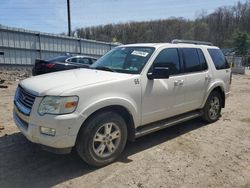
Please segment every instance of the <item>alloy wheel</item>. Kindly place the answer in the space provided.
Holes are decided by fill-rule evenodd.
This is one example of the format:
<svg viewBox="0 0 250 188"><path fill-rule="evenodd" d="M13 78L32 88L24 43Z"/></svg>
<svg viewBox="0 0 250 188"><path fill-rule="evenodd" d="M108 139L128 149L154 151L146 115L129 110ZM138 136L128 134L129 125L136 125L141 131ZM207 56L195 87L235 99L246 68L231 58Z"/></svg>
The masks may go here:
<svg viewBox="0 0 250 188"><path fill-rule="evenodd" d="M220 101L218 97L216 96L214 96L211 100L209 106L209 116L211 119L215 119L217 118L220 111Z"/></svg>
<svg viewBox="0 0 250 188"><path fill-rule="evenodd" d="M111 122L110 122L102 125L96 132L93 139L93 150L97 156L101 158L105 158L111 156L117 149L120 143L121 139L121 131L119 127L115 123Z"/></svg>

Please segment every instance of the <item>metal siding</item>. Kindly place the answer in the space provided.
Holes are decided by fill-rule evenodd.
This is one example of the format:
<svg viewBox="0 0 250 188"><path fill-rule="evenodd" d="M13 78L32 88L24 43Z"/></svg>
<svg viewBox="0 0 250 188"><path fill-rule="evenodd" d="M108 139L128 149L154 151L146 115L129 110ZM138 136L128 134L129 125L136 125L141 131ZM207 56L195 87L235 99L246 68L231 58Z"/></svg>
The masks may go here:
<svg viewBox="0 0 250 188"><path fill-rule="evenodd" d="M83 41L81 41L81 53L84 53L82 54L86 53L86 43Z"/></svg>
<svg viewBox="0 0 250 188"><path fill-rule="evenodd" d="M3 46L3 32L0 32L0 46Z"/></svg>
<svg viewBox="0 0 250 188"><path fill-rule="evenodd" d="M4 64L4 56L3 55L0 55L0 64ZM0 47L0 50L1 52L4 52L3 48ZM1 41L1 38L0 38L0 41ZM1 33L0 33L1 34ZM0 37L1 37L1 36ZM1 44L1 43L0 44Z"/></svg>
<svg viewBox="0 0 250 188"><path fill-rule="evenodd" d="M4 52L4 59L5 63L8 62L10 62L9 57L10 57L9 52L9 50L7 48Z"/></svg>
<svg viewBox="0 0 250 188"><path fill-rule="evenodd" d="M3 32L3 46L8 46L8 36L7 32Z"/></svg>
<svg viewBox="0 0 250 188"><path fill-rule="evenodd" d="M20 50L15 50L16 54L15 55L15 64L21 64L20 59L21 54Z"/></svg>
<svg viewBox="0 0 250 188"><path fill-rule="evenodd" d="M26 48L25 43L25 36L26 35L22 34L20 35L21 39L20 42L21 40L20 48Z"/></svg>
<svg viewBox="0 0 250 188"><path fill-rule="evenodd" d="M14 37L13 33L8 33L9 47L14 47Z"/></svg>
<svg viewBox="0 0 250 188"><path fill-rule="evenodd" d="M25 51L23 49L21 52L21 62L19 63L23 64L27 64L26 61L26 57L25 59L26 55L25 57Z"/></svg>
<svg viewBox="0 0 250 188"><path fill-rule="evenodd" d="M90 44L91 43L87 42L86 43L87 54L91 54L91 49Z"/></svg>
<svg viewBox="0 0 250 188"><path fill-rule="evenodd" d="M14 44L15 48L19 48L20 46L20 44L19 35L15 34L14 35Z"/></svg>
<svg viewBox="0 0 250 188"><path fill-rule="evenodd" d="M53 37L52 39L51 37L48 42L49 42L49 49L50 51L54 51L53 47L54 41Z"/></svg>
<svg viewBox="0 0 250 188"><path fill-rule="evenodd" d="M0 26L0 51L4 51L4 55L0 57L0 64L23 64L27 65L34 64L36 58L40 58L40 52L41 54L41 58L45 59L62 54L62 53L69 52L73 54L80 54L91 55L95 57L99 57L117 45L110 45L110 43L107 43L96 41L71 37L56 35L34 32L26 31L21 29L17 29Z"/></svg>

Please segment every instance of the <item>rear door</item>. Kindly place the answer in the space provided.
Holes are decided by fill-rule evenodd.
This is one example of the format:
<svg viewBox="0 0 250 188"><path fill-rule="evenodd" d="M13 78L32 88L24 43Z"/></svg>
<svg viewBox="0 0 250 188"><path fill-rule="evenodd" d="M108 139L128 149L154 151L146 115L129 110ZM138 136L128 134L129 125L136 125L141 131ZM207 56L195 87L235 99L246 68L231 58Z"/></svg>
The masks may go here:
<svg viewBox="0 0 250 188"><path fill-rule="evenodd" d="M208 49L208 51L211 57L215 67L216 71L214 71L214 77L217 79L222 79L225 84L225 93L228 93L230 89L231 76L231 72L230 67L224 55L220 49L216 48L210 48L212 49Z"/></svg>
<svg viewBox="0 0 250 188"><path fill-rule="evenodd" d="M181 49L183 58L184 66L184 73L186 82L185 95L185 104L183 107L184 111L189 111L197 109L199 109L202 104L210 81L210 77L206 60L203 53L201 49L197 48L183 48Z"/></svg>

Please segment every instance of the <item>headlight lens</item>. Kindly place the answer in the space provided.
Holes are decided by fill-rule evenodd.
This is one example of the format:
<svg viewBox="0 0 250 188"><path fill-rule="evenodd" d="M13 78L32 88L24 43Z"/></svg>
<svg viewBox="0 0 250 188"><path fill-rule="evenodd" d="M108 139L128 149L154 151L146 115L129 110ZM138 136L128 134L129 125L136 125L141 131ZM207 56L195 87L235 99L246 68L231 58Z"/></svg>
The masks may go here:
<svg viewBox="0 0 250 188"><path fill-rule="evenodd" d="M40 115L49 114L59 115L60 114L66 114L74 112L77 106L78 102L78 97L76 96L63 97L55 96L47 96L43 98L41 103L40 104L38 111Z"/></svg>

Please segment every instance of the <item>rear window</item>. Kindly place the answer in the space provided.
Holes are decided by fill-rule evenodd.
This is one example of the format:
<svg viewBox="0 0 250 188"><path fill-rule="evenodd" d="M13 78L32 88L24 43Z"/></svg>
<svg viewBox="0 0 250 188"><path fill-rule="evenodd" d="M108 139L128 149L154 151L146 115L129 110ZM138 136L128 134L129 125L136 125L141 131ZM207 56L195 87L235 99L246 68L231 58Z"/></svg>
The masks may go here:
<svg viewBox="0 0 250 188"><path fill-rule="evenodd" d="M220 49L208 49L208 51L210 55L217 70L223 69L227 69L230 68L228 63L224 55Z"/></svg>
<svg viewBox="0 0 250 188"><path fill-rule="evenodd" d="M63 62L68 58L70 57L68 56L56 56L58 57L54 57L46 60L49 62Z"/></svg>

